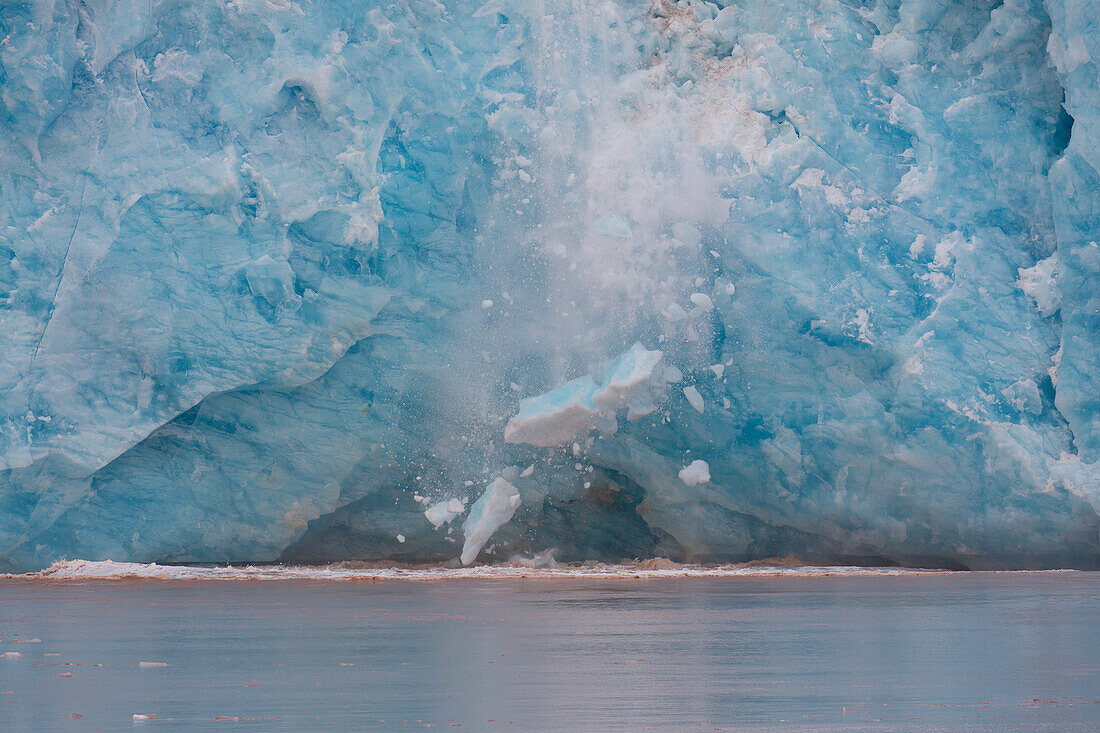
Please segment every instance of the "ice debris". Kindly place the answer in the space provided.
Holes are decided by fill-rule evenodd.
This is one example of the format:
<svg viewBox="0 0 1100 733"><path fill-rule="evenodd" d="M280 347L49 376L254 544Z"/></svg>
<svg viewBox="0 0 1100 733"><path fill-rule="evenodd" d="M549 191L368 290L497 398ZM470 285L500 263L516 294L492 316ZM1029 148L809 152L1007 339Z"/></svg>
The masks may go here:
<svg viewBox="0 0 1100 733"><path fill-rule="evenodd" d="M473 562L493 533L511 519L522 501L517 488L503 478L497 478L488 485L486 490L471 508L470 513L463 525L465 541L460 557L461 563L467 565Z"/></svg>
<svg viewBox="0 0 1100 733"><path fill-rule="evenodd" d="M506 441L544 447L565 445L592 429L599 429L608 435L617 430L616 411L624 407L628 409L628 419L636 419L655 410L655 392L663 392L663 386L650 381L663 356L663 351L646 349L636 342L631 348L613 360L604 371L600 382L590 375L571 380L546 393L521 400L519 412L506 423L504 435Z"/></svg>
<svg viewBox="0 0 1100 733"><path fill-rule="evenodd" d="M681 469L678 474L679 477L683 483L689 486L695 486L704 483L709 482L711 478L708 462L698 459L693 461L687 466Z"/></svg>
<svg viewBox="0 0 1100 733"><path fill-rule="evenodd" d="M431 505L423 514L432 525L437 528L450 522L465 511L465 504L463 500L456 498L450 498Z"/></svg>
<svg viewBox="0 0 1100 733"><path fill-rule="evenodd" d="M704 412L704 402L702 397L698 390L693 386L687 386L682 390L691 407L701 414Z"/></svg>

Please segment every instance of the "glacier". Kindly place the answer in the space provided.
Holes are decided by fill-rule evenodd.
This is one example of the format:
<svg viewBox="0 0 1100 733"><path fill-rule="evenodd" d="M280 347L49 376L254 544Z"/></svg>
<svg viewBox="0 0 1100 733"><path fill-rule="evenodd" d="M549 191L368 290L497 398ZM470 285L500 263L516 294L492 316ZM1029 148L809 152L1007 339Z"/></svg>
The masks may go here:
<svg viewBox="0 0 1100 733"><path fill-rule="evenodd" d="M327 0L11 0L0 10L0 570L35 570L62 558L127 562L489 561L550 551L563 562L663 556L678 560L735 562L791 553L807 561L982 568L1100 567L1100 2L1093 0L825 0L814 4L785 0Z"/></svg>

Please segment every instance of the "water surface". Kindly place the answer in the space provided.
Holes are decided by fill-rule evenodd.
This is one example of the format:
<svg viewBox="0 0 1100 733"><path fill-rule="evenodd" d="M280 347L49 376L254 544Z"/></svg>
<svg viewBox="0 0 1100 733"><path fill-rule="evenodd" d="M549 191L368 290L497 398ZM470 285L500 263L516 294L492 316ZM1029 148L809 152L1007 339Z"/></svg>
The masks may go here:
<svg viewBox="0 0 1100 733"><path fill-rule="evenodd" d="M20 652L20 658L0 658L0 731L219 730L228 725L256 730L393 730L464 727L479 730L1100 730L1100 573L960 573L887 576L472 578L431 582L306 580L0 579L0 652Z"/></svg>

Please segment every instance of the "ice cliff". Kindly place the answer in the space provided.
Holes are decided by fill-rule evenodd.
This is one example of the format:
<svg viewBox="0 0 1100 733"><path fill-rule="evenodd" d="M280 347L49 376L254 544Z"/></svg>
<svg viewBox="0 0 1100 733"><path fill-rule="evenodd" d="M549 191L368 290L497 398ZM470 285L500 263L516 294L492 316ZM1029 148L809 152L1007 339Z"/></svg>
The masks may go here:
<svg viewBox="0 0 1100 733"><path fill-rule="evenodd" d="M1100 3L1090 0L822 0L489 0L325 0L15 0L0 9L0 566L27 570L63 558L163 561L491 560L555 549L559 561L667 555L678 559L739 560L791 553L813 561L854 560L982 567L1100 566Z"/></svg>

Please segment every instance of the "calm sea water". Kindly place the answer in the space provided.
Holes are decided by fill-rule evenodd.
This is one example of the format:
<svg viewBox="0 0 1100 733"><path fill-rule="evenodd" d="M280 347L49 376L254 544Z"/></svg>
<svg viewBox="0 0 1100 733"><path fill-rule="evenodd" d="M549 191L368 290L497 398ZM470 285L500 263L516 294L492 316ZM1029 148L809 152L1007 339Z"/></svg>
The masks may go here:
<svg viewBox="0 0 1100 733"><path fill-rule="evenodd" d="M1100 573L1017 573L853 577L594 579L485 579L406 582L151 580L0 580L0 653L19 652L23 657L0 657L0 731L218 730L408 730L426 727L498 730L1100 730Z"/></svg>

